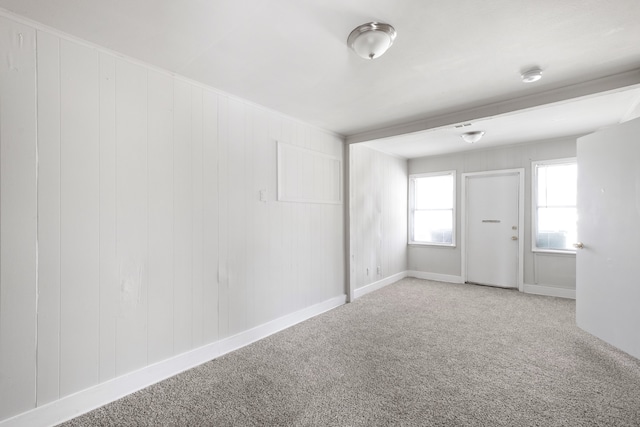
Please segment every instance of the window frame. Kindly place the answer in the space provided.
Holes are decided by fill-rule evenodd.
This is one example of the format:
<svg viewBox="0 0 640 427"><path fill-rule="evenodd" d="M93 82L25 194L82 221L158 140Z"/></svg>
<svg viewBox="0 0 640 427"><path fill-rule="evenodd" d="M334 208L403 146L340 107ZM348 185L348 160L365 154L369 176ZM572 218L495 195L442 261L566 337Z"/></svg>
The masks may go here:
<svg viewBox="0 0 640 427"><path fill-rule="evenodd" d="M532 196L531 215L532 220L531 223L531 252L538 253L562 254L569 255L576 255L576 249L558 249L540 248L537 246L538 224L538 166L546 166L568 164L574 164L577 166L577 157L569 157L565 158L533 161L531 164L531 186L532 184L531 192ZM577 207L577 200L576 202L576 209Z"/></svg>
<svg viewBox="0 0 640 427"><path fill-rule="evenodd" d="M408 245L444 247L455 248L457 244L457 210L456 206L457 190L457 170L448 170L444 171L423 173L411 174L409 176L408 190L409 194L408 201ZM439 176L452 176L453 183L452 202L452 243L442 243L417 241L413 240L414 232L415 192L415 180L421 178L436 177Z"/></svg>

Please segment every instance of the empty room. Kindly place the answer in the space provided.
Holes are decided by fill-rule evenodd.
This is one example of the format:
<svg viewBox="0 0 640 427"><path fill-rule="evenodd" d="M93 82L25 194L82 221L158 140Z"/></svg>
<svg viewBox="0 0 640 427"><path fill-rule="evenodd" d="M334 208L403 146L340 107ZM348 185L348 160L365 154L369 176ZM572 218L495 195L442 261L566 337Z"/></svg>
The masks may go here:
<svg viewBox="0 0 640 427"><path fill-rule="evenodd" d="M636 0L355 1L238 0L0 0L0 426L408 426L640 426L640 230L640 3Z"/></svg>

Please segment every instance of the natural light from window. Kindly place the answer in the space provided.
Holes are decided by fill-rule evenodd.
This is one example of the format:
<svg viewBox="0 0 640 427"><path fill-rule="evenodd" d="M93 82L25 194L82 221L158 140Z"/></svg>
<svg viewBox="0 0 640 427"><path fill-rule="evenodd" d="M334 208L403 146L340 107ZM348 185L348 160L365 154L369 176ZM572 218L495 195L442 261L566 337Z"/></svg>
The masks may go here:
<svg viewBox="0 0 640 427"><path fill-rule="evenodd" d="M536 205L534 211L536 221L535 234L535 249L542 250L573 251L573 243L577 241L577 211L576 206L577 184L577 166L574 159L554 162L539 162L534 165L536 192Z"/></svg>
<svg viewBox="0 0 640 427"><path fill-rule="evenodd" d="M428 174L414 175L410 177L411 215L410 220L411 234L410 239L411 243L422 244L451 245L455 243L454 223L455 217L455 199L454 195L455 185L455 172L445 172L441 174Z"/></svg>

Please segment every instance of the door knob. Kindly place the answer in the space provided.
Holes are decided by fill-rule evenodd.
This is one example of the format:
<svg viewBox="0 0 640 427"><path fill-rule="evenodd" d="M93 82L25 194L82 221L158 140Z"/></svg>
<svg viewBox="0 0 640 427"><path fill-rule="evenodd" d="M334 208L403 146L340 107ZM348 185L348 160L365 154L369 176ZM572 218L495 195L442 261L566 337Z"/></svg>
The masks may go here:
<svg viewBox="0 0 640 427"><path fill-rule="evenodd" d="M518 240L518 237L516 236L513 236L512 235L511 240L515 241Z"/></svg>
<svg viewBox="0 0 640 427"><path fill-rule="evenodd" d="M573 247L577 249L582 249L584 248L584 244L582 242L578 242L573 244Z"/></svg>

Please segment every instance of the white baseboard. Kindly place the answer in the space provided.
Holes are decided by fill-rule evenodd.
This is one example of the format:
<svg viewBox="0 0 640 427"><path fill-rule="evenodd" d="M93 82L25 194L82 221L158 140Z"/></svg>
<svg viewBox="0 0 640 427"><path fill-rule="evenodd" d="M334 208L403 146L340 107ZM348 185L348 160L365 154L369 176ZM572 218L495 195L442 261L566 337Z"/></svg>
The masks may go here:
<svg viewBox="0 0 640 427"><path fill-rule="evenodd" d="M576 299L576 290L572 289L562 288L544 285L534 284L524 284L524 289L522 290L526 293L547 296L559 297L563 298Z"/></svg>
<svg viewBox="0 0 640 427"><path fill-rule="evenodd" d="M417 271L412 270L407 272L407 276L416 278L421 279L437 281L451 283L456 283L460 284L465 282L464 281L461 276L447 275L443 274Z"/></svg>
<svg viewBox="0 0 640 427"><path fill-rule="evenodd" d="M356 299L364 295L379 289L397 281L407 277L407 271L402 271L404 272L397 273L393 275L360 288L356 289L354 292L354 296Z"/></svg>
<svg viewBox="0 0 640 427"><path fill-rule="evenodd" d="M342 305L346 303L346 295L342 295L266 323L238 334L179 355L62 398L56 401L31 410L0 422L0 427L21 427L52 426L71 419L184 371L204 363L245 346L308 319Z"/></svg>

